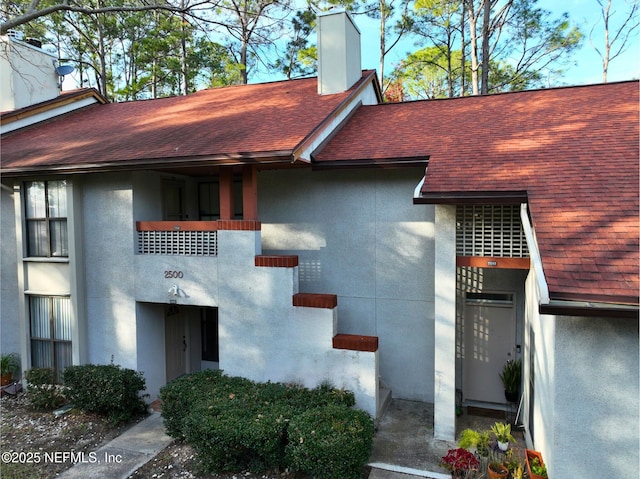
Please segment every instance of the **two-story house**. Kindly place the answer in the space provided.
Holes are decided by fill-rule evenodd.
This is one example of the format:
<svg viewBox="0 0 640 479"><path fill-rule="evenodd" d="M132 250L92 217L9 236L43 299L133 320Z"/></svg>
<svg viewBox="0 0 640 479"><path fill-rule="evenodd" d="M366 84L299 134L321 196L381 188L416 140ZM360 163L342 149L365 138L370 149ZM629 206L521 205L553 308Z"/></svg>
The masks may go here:
<svg viewBox="0 0 640 479"><path fill-rule="evenodd" d="M498 373L510 358L523 360L523 380L516 411L529 445L542 451L552 477L616 477L640 463L638 429L626 427L639 422L638 252L638 81L383 105L375 71L361 71L359 31L348 14L335 11L318 17L319 77L206 90L182 97L109 104L92 89L69 92L2 113L1 352L19 351L25 368L47 366L61 370L69 364L114 362L143 372L152 400L164 384L182 374L210 367L257 380L296 382L311 386L326 381L355 391L358 406L378 416L389 396L433 403L436 438L454 439L457 402L499 409L507 407ZM6 39L10 48L37 49L14 39Z"/></svg>

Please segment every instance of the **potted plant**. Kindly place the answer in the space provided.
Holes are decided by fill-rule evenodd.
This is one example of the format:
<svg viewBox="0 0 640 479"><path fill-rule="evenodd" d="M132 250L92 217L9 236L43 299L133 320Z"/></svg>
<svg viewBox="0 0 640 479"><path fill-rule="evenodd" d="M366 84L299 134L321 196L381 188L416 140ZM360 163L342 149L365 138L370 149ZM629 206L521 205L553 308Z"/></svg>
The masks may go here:
<svg viewBox="0 0 640 479"><path fill-rule="evenodd" d="M543 479L548 477L546 467L542 459L542 455L537 451L526 449L525 452L526 461L528 473L528 477L531 479Z"/></svg>
<svg viewBox="0 0 640 479"><path fill-rule="evenodd" d="M480 456L484 457L488 456L490 448L489 446L490 438L490 432L487 430L480 431L472 429L466 429L462 431L459 439L458 444L461 447L471 451L473 453L477 452Z"/></svg>
<svg viewBox="0 0 640 479"><path fill-rule="evenodd" d="M18 374L20 367L20 356L16 353L12 353L8 354L4 354L0 355L0 386L5 386L9 384L13 381L13 376Z"/></svg>
<svg viewBox="0 0 640 479"><path fill-rule="evenodd" d="M505 479L509 476L509 471L507 467L502 463L498 461L490 461L487 468L488 474L488 479Z"/></svg>
<svg viewBox="0 0 640 479"><path fill-rule="evenodd" d="M491 428L491 429L497 440L499 449L503 451L507 450L509 446L509 442L516 442L514 438L511 433L511 424L496 422Z"/></svg>
<svg viewBox="0 0 640 479"><path fill-rule="evenodd" d="M514 360L509 360L504 366L502 371L499 376L503 384L505 396L506 400L510 402L518 402L521 380L521 376L522 362L520 358Z"/></svg>
<svg viewBox="0 0 640 479"><path fill-rule="evenodd" d="M511 475L511 479L523 479L524 475L525 463L524 465L523 451L519 449L510 449L506 451L504 463Z"/></svg>
<svg viewBox="0 0 640 479"><path fill-rule="evenodd" d="M477 470L480 464L477 458L470 452L463 448L458 448L454 449L449 449L446 455L441 458L440 466L444 468L451 473L451 477L455 479L464 478L468 472Z"/></svg>

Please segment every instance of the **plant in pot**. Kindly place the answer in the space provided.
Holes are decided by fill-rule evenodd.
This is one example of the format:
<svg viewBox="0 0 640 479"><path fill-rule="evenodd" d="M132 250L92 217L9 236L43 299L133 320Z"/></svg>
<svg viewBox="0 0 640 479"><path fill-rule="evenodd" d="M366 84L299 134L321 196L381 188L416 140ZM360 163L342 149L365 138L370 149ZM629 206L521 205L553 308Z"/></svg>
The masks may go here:
<svg viewBox="0 0 640 479"><path fill-rule="evenodd" d="M526 461L528 472L528 477L531 479L543 479L548 477L546 467L542 459L542 455L537 451L527 449L525 452L526 456Z"/></svg>
<svg viewBox="0 0 640 479"><path fill-rule="evenodd" d="M515 439L511 433L511 424L496 422L491 428L492 431L496 438L500 450L505 451L509 448L509 443L512 442L516 443Z"/></svg>
<svg viewBox="0 0 640 479"><path fill-rule="evenodd" d="M508 470L511 475L511 479L523 479L525 466L523 450L519 449L510 449L505 453L505 457L504 464Z"/></svg>
<svg viewBox="0 0 640 479"><path fill-rule="evenodd" d="M489 479L506 479L509 474L509 469L502 463L498 461L494 460L488 463L487 471Z"/></svg>
<svg viewBox="0 0 640 479"><path fill-rule="evenodd" d="M13 376L18 374L21 364L19 355L17 353L1 354L0 357L0 386L5 386L9 384L13 381Z"/></svg>
<svg viewBox="0 0 640 479"><path fill-rule="evenodd" d="M505 396L506 400L510 402L518 402L521 380L522 360L519 358L515 360L508 360L504 366L502 371L499 376L503 384Z"/></svg>
<svg viewBox="0 0 640 479"><path fill-rule="evenodd" d="M459 439L458 444L461 447L471 451L473 453L477 452L478 456L486 457L489 455L490 447L489 448L490 436L490 432L487 430L464 429L462 432Z"/></svg>
<svg viewBox="0 0 640 479"><path fill-rule="evenodd" d="M460 447L455 449L449 449L446 455L441 458L440 466L442 467L451 473L451 477L455 479L464 478L472 471L477 471L480 464L477 458L470 452L465 449Z"/></svg>

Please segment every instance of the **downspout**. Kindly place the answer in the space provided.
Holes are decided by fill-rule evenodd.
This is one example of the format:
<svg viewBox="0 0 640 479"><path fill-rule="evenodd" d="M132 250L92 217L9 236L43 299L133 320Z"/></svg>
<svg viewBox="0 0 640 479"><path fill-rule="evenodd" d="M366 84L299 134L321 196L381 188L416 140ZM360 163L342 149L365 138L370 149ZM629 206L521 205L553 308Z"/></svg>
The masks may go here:
<svg viewBox="0 0 640 479"><path fill-rule="evenodd" d="M523 227L529 250L531 263L536 275L538 290L540 297L540 304L549 304L550 302L548 286L545 277L540 254L536 238L528 214L527 203L522 203L520 211L521 220Z"/></svg>
<svg viewBox="0 0 640 479"><path fill-rule="evenodd" d="M425 170L425 174L421 180L417 185L414 191L414 195L413 196L414 199L419 198L420 198L422 188L425 181L426 176L426 172Z"/></svg>

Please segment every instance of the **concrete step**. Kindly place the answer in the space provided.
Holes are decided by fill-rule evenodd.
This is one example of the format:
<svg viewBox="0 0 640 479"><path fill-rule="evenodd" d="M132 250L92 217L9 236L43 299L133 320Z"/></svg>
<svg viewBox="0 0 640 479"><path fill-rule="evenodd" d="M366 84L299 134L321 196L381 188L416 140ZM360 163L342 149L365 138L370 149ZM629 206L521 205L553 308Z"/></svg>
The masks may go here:
<svg viewBox="0 0 640 479"><path fill-rule="evenodd" d="M392 399L392 391L380 382L379 385L379 402L377 414L377 418L379 419L383 417Z"/></svg>

